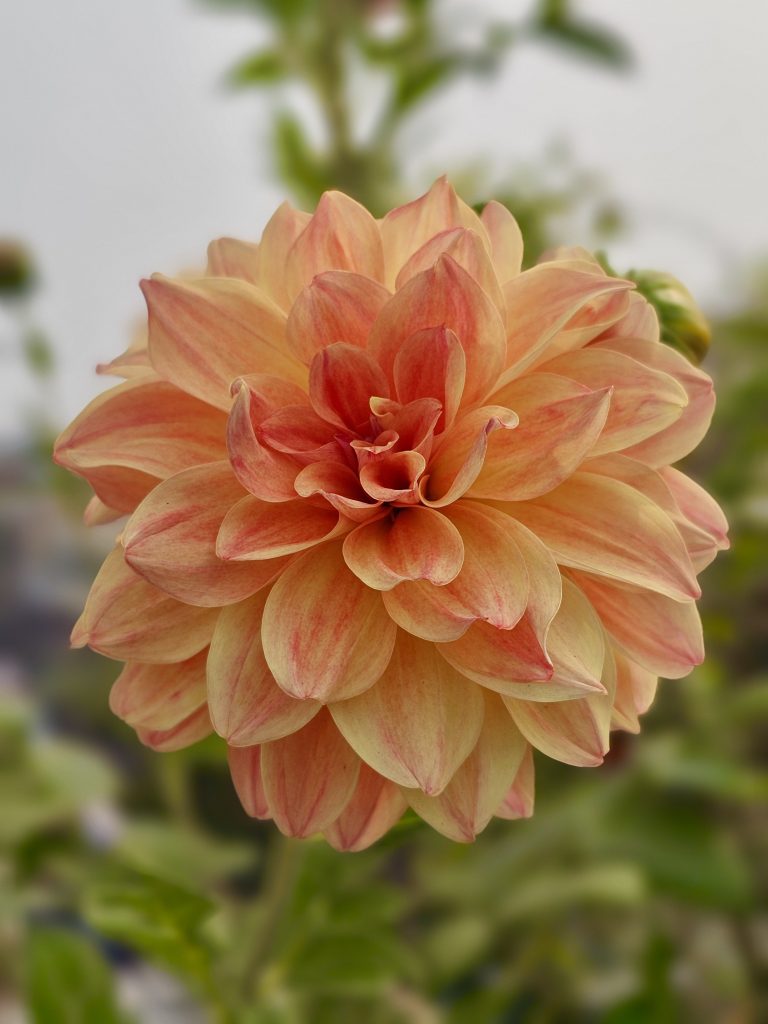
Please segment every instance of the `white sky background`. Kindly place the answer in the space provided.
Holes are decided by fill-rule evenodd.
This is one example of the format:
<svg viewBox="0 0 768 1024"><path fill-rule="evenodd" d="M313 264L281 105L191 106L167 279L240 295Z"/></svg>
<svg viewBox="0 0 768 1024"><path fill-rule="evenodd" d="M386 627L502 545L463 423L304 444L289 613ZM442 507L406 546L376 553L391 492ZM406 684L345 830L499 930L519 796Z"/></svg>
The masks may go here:
<svg viewBox="0 0 768 1024"><path fill-rule="evenodd" d="M253 18L216 15L189 0L28 0L18 3L0 5L0 235L18 236L32 247L44 280L32 311L55 347L59 367L52 392L41 397L25 368L5 350L10 325L0 318L0 439L20 434L24 415L44 401L51 419L61 425L108 382L93 375L94 364L119 352L144 309L136 282L149 272L201 265L208 240L226 233L254 238L284 194L269 172L268 101L258 93L231 95L219 85L226 69L264 36ZM631 230L609 250L616 267L651 265L677 272L709 308L730 304L739 270L768 252L768 159L766 41L768 37L768 2L757 0L583 0L580 13L617 29L637 54L635 73L620 77L538 45L516 50L503 74L491 83L463 84L447 93L406 131L407 163L414 188L478 156L499 174L521 161L534 161L555 140L566 140L576 165L599 174L630 215ZM439 0L446 26L528 10L528 0Z"/></svg>

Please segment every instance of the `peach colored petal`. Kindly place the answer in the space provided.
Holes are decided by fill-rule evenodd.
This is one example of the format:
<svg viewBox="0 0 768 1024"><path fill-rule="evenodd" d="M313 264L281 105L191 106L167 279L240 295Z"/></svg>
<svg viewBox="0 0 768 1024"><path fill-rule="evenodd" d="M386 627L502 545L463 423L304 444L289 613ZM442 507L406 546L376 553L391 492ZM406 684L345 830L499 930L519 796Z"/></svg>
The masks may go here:
<svg viewBox="0 0 768 1024"><path fill-rule="evenodd" d="M360 767L357 785L354 794L340 815L324 832L324 836L331 846L340 851L359 851L367 848L378 840L399 820L406 808L407 802L398 787L377 773L363 762Z"/></svg>
<svg viewBox="0 0 768 1024"><path fill-rule="evenodd" d="M216 551L216 540L222 523L232 505L243 497L243 489L234 477L228 462L217 462L186 470L162 482L145 498L126 525L122 538L126 562L142 577L172 597L198 607L216 607L233 603L248 597L271 581L285 567L286 561L277 558L273 561L247 565L222 562Z"/></svg>
<svg viewBox="0 0 768 1024"><path fill-rule="evenodd" d="M490 255L487 244L476 232L469 229L459 227L444 231L434 236L416 251L401 269L396 280L396 289L400 289L417 274L432 267L442 254L449 256L475 280L503 315L505 307L503 296Z"/></svg>
<svg viewBox="0 0 768 1024"><path fill-rule="evenodd" d="M317 462L309 465L302 469L295 480L295 492L305 498L319 495L326 499L333 507L347 518L357 522L363 522L383 513L379 511L382 502L372 499L362 488L358 475L348 466L338 463Z"/></svg>
<svg viewBox="0 0 768 1024"><path fill-rule="evenodd" d="M364 350L348 344L337 343L324 348L315 355L310 369L309 392L312 405L316 413L327 422L345 428L355 428L368 423L370 419L370 399L372 395L389 397L389 386L386 378L375 360Z"/></svg>
<svg viewBox="0 0 768 1024"><path fill-rule="evenodd" d="M394 366L394 380L397 396L401 402L408 403L428 396L440 402L442 410L435 427L437 434L453 425L461 402L466 374L466 359L460 343L455 333L443 325L418 331L406 338L395 359Z"/></svg>
<svg viewBox="0 0 768 1024"><path fill-rule="evenodd" d="M574 472L597 443L608 416L612 401L610 389L591 391L563 377L547 373L535 373L511 382L493 396L495 401L514 410L521 420L514 432L499 431L489 438L486 456L480 472L468 493L469 497L509 500L524 500L537 497L556 487Z"/></svg>
<svg viewBox="0 0 768 1024"><path fill-rule="evenodd" d="M261 628L266 592L261 592L250 599L224 609L219 618L212 638L207 665L208 704L213 728L233 747L248 746L278 739L301 728L319 711L321 705L311 700L300 701L288 696L277 684L266 663L261 640Z"/></svg>
<svg viewBox="0 0 768 1024"><path fill-rule="evenodd" d="M259 246L260 265L259 274L262 287L274 302L283 309L288 309L300 288L296 286L291 287L286 277L286 261L293 244L309 223L311 214L297 210L285 201L268 222L265 227Z"/></svg>
<svg viewBox="0 0 768 1024"><path fill-rule="evenodd" d="M109 705L113 713L135 728L140 727L153 730L168 730L178 725L206 703L206 689L205 680L207 649L181 663L156 665L135 663L127 663L110 690Z"/></svg>
<svg viewBox="0 0 768 1024"><path fill-rule="evenodd" d="M253 391L246 378L240 378L233 383L234 400L227 425L227 448L233 472L244 488L262 500L270 502L281 502L292 500L296 495L294 484L300 465L296 460L263 444L258 435L258 427L263 409L258 392Z"/></svg>
<svg viewBox="0 0 768 1024"><path fill-rule="evenodd" d="M504 296L506 301L508 331L505 363L506 369L498 382L501 387L510 381L538 358L557 333L588 303L598 297L632 288L631 282L605 277L544 263L524 272L506 283L504 287Z"/></svg>
<svg viewBox="0 0 768 1024"><path fill-rule="evenodd" d="M669 678L679 678L688 674L694 666L700 664L704 657L702 629L698 611L693 601L682 602L642 589L618 586L614 582L575 571L573 576L596 610L608 631L623 650L649 672Z"/></svg>
<svg viewBox="0 0 768 1024"><path fill-rule="evenodd" d="M616 666L617 684L612 716L612 727L635 733L640 731L639 715L647 710L654 697L658 682L658 677L642 668L619 652L614 650L614 658Z"/></svg>
<svg viewBox="0 0 768 1024"><path fill-rule="evenodd" d="M359 477L362 488L370 497L379 502L396 502L402 505L419 503L419 483L426 467L426 459L415 451L385 453L379 460L369 462L361 468Z"/></svg>
<svg viewBox="0 0 768 1024"><path fill-rule="evenodd" d="M274 505L248 495L232 505L222 521L216 544L216 553L221 560L246 561L279 559L279 572L285 567L286 561L279 557L301 551L347 532L353 525L343 520L334 509L316 507L304 501L284 502L278 510Z"/></svg>
<svg viewBox="0 0 768 1024"><path fill-rule="evenodd" d="M455 332L466 356L466 376L463 399L466 404L481 401L491 389L503 366L506 346L503 322L497 308L471 276L448 256L442 255L431 268L416 275L386 304L373 326L369 340L369 350L379 362L390 380L394 382L394 366L399 350L410 335L425 328L446 327Z"/></svg>
<svg viewBox="0 0 768 1024"><path fill-rule="evenodd" d="M697 483L679 471L671 467L664 467L658 471L672 495L684 520L711 541L705 564L709 563L717 551L729 549L730 545L728 537L728 523L722 510L714 499Z"/></svg>
<svg viewBox="0 0 768 1024"><path fill-rule="evenodd" d="M145 328L136 333L133 340L125 351L109 362L97 364L96 370L98 374L122 377L127 379L154 374L148 351L148 336Z"/></svg>
<svg viewBox="0 0 768 1024"><path fill-rule="evenodd" d="M288 348L299 361L309 366L317 352L339 342L365 349L372 325L390 296L386 288L371 279L348 271L337 270L319 274L302 290L290 310L286 327Z"/></svg>
<svg viewBox="0 0 768 1024"><path fill-rule="evenodd" d="M171 752L186 748L206 738L212 732L207 709L204 705L179 724L169 729L162 730L140 727L136 728L137 736L143 744L158 752Z"/></svg>
<svg viewBox="0 0 768 1024"><path fill-rule="evenodd" d="M535 791L535 772L532 748L528 745L513 783L501 804L495 809L495 816L508 820L512 820L531 817L534 809Z"/></svg>
<svg viewBox="0 0 768 1024"><path fill-rule="evenodd" d="M431 795L439 794L475 746L483 722L484 706L480 690L440 658L434 646L400 631L389 666L376 685L357 697L332 704L330 709L341 732L365 762L385 777L402 786L419 788Z"/></svg>
<svg viewBox="0 0 768 1024"><path fill-rule="evenodd" d="M107 557L94 581L83 612L72 632L71 642L73 647L88 646L102 654L120 660L154 663L170 663L186 660L209 644L218 614L218 609L196 608L174 600L136 574L125 562L122 549L118 547Z"/></svg>
<svg viewBox="0 0 768 1024"><path fill-rule="evenodd" d="M653 467L658 467L676 462L692 451L700 442L709 428L715 405L715 398L711 378L705 373L692 365L681 355L666 345L640 339L611 338L590 346L601 351L607 349L622 353L656 370L669 374L681 384L688 396L688 403L678 420L658 433L625 450L626 454Z"/></svg>
<svg viewBox="0 0 768 1024"><path fill-rule="evenodd" d="M326 829L341 813L355 791L360 765L359 759L341 735L327 710L322 710L300 731L262 746L261 767L264 790L271 814L281 832L289 836L304 837Z"/></svg>
<svg viewBox="0 0 768 1024"><path fill-rule="evenodd" d="M433 447L435 428L442 414L440 402L433 398L418 398L404 405L389 399L371 398L371 408L379 425L386 428L377 439L377 444L372 446L359 442L352 442L352 447L356 449L360 460L362 450L368 449L369 455L375 457L381 446L381 451L388 451L391 444L392 450L407 451L415 451L428 460ZM367 455L360 463L371 460Z"/></svg>
<svg viewBox="0 0 768 1024"><path fill-rule="evenodd" d="M609 327L600 337L598 341L623 338L634 339L640 339L657 344L660 340L660 329L658 317L654 308L643 295L636 291L629 293L629 306L625 315L618 321Z"/></svg>
<svg viewBox="0 0 768 1024"><path fill-rule="evenodd" d="M384 263L381 239L376 221L367 210L354 200L340 192L328 191L321 196L314 214L289 251L284 270L290 293L294 295L311 282L316 275L331 270L348 270L380 282L384 280Z"/></svg>
<svg viewBox="0 0 768 1024"><path fill-rule="evenodd" d="M516 692L515 688L525 681L531 685L544 685L552 679L554 671L552 663L534 629L529 615L525 614L513 629L499 629L485 622L477 621L456 641L438 644L437 650L454 668L469 680L499 692Z"/></svg>
<svg viewBox="0 0 768 1024"><path fill-rule="evenodd" d="M486 707L482 730L472 752L457 770L443 791L438 796L428 796L418 790L405 791L412 808L440 833L458 842L472 842L484 829L513 784L527 748L527 744L499 698L495 694L485 693Z"/></svg>
<svg viewBox="0 0 768 1024"><path fill-rule="evenodd" d="M278 683L289 695L300 699L311 698L323 701L343 699L362 692L374 684L386 667L394 645L396 628L382 604L380 595L367 587L347 568L342 556L340 542L334 541L302 554L283 573L275 584L267 601L262 628L262 637L266 660Z"/></svg>
<svg viewBox="0 0 768 1024"><path fill-rule="evenodd" d="M89 501L83 513L83 521L86 526L92 526L103 525L114 522L122 517L125 514L120 510L111 508L94 494Z"/></svg>
<svg viewBox="0 0 768 1024"><path fill-rule="evenodd" d="M160 375L183 390L218 408L229 410L231 403L230 385L234 379L243 374L260 372L282 376L298 385L306 381L306 369L289 354L285 346L285 315L263 292L243 281L229 278L204 278L193 281L175 280L156 275L141 283L149 313L149 351L153 366Z"/></svg>
<svg viewBox="0 0 768 1024"><path fill-rule="evenodd" d="M309 406L297 405L280 408L262 422L257 429L257 435L260 441L273 450L290 456L298 467L317 460L332 461L340 457L336 436L338 430L322 418Z"/></svg>
<svg viewBox="0 0 768 1024"><path fill-rule="evenodd" d="M374 589L383 591L390 590L404 580L426 580L438 586L442 586L454 579L460 571L464 556L464 549L461 536L449 519L432 509L417 506L393 511L394 518L387 517L359 526L344 539L343 555L347 565L363 582Z"/></svg>
<svg viewBox="0 0 768 1024"><path fill-rule="evenodd" d="M259 245L228 237L222 237L209 244L207 254L208 258L207 271L208 276L226 277L239 279L260 287L261 283Z"/></svg>
<svg viewBox="0 0 768 1024"><path fill-rule="evenodd" d="M430 641L442 643L457 639L464 634L476 617L447 603L442 596L443 589L425 581L407 581L382 594L384 604L393 621L414 636Z"/></svg>
<svg viewBox="0 0 768 1024"><path fill-rule="evenodd" d="M618 291L598 296L585 304L550 341L538 360L532 365L536 369L541 363L550 359L582 348L600 336L608 329L626 316L633 291ZM601 268L598 278L605 281L606 277Z"/></svg>
<svg viewBox="0 0 768 1024"><path fill-rule="evenodd" d="M491 201L482 209L481 220L489 236L493 261L499 281L503 284L520 273L524 247L522 234L516 220L506 207L495 201Z"/></svg>
<svg viewBox="0 0 768 1024"><path fill-rule="evenodd" d="M560 564L646 588L681 601L698 597L700 593L684 543L672 521L655 503L626 484L594 474L579 472L553 491L530 502L503 503L503 510L531 529L550 549Z"/></svg>
<svg viewBox="0 0 768 1024"><path fill-rule="evenodd" d="M247 747L228 747L228 763L234 786L243 808L249 816L267 821L271 816L264 790L261 768L261 748L257 745Z"/></svg>
<svg viewBox="0 0 768 1024"><path fill-rule="evenodd" d="M449 505L461 498L473 485L482 469L488 447L489 437L497 430L511 430L517 427L519 419L516 413L502 406L482 406L465 414L442 436L439 448L430 462L428 474L420 485L420 496L424 504L438 508Z"/></svg>
<svg viewBox="0 0 768 1024"><path fill-rule="evenodd" d="M54 447L54 459L58 464L87 479L102 501L121 513L131 511L157 481L191 466L225 457L226 417L219 411L211 408L167 383L156 379L138 379L120 384L94 399L59 436Z"/></svg>
<svg viewBox="0 0 768 1024"><path fill-rule="evenodd" d="M591 348L565 354L541 365L537 370L558 374L576 381L594 390L613 388L607 419L601 435L594 445L592 455L622 450L658 433L679 419L688 403L687 393L675 378L662 371L655 370L621 353Z"/></svg>

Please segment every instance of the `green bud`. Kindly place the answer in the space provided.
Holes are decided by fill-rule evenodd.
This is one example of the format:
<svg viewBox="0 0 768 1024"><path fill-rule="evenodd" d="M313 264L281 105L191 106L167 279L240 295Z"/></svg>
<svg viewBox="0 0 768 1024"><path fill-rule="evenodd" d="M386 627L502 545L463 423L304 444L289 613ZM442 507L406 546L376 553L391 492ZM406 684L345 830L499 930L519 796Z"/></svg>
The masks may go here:
<svg viewBox="0 0 768 1024"><path fill-rule="evenodd" d="M629 271L625 276L636 282L639 291L655 307L660 323L662 341L679 350L697 365L702 361L710 346L711 334L709 324L688 289L674 276L663 271Z"/></svg>
<svg viewBox="0 0 768 1024"><path fill-rule="evenodd" d="M22 244L14 240L0 238L0 300L19 297L31 290L35 279L34 270L29 252Z"/></svg>

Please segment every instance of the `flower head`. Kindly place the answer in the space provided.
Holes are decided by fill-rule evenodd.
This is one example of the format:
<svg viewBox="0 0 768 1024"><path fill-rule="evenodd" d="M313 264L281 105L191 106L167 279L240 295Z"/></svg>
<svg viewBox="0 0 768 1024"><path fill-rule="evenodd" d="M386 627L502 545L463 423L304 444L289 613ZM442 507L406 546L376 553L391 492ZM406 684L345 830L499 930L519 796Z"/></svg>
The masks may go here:
<svg viewBox="0 0 768 1024"><path fill-rule="evenodd" d="M440 179L426 195L378 220L340 193L325 193L312 217L283 205L269 222L258 245L223 238L211 245L205 277L143 281L149 313L148 336L102 370L128 379L92 402L57 441L56 460L88 480L95 493L86 514L91 523L130 517L94 584L72 640L127 663L112 692L111 705L151 747L170 751L214 731L226 741L234 783L247 812L299 837L320 831L339 849L363 849L394 824L408 805L449 838L471 840L494 815L512 819L532 813L533 749L575 766L599 765L614 727L635 731L654 694L657 676L681 677L703 658L696 575L726 543L726 521L708 494L671 466L700 442L715 403L710 378L660 342L657 315L630 282L610 276L583 250L561 250L521 273L522 239L513 217L494 202L478 216Z"/></svg>

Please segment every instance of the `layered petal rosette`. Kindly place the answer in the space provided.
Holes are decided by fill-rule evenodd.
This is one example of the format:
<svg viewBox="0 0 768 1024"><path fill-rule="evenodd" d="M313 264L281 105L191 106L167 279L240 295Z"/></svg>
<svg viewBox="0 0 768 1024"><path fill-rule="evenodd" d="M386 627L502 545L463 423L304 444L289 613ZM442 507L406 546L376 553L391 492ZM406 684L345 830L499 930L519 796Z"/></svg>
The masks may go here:
<svg viewBox="0 0 768 1024"><path fill-rule="evenodd" d="M91 403L57 440L56 460L92 484L88 521L128 520L94 584L72 641L127 663L112 690L111 707L157 750L174 750L215 731L227 744L234 784L247 812L299 837L321 832L340 850L364 849L390 828L408 806L445 836L470 841L496 816L513 819L533 812L533 750L579 767L601 764L614 728L636 731L660 676L681 677L703 658L696 575L726 543L726 523L714 500L671 465L694 449L707 429L714 403L710 378L660 341L656 314L628 281L608 276L584 250L560 250L523 273L521 232L506 208L491 202L478 216L440 179L425 196L377 220L345 194L326 192L312 216L283 205L255 244L223 238L210 246L207 274L196 279L152 278L142 283L149 313L147 336L101 370L127 379Z"/></svg>

